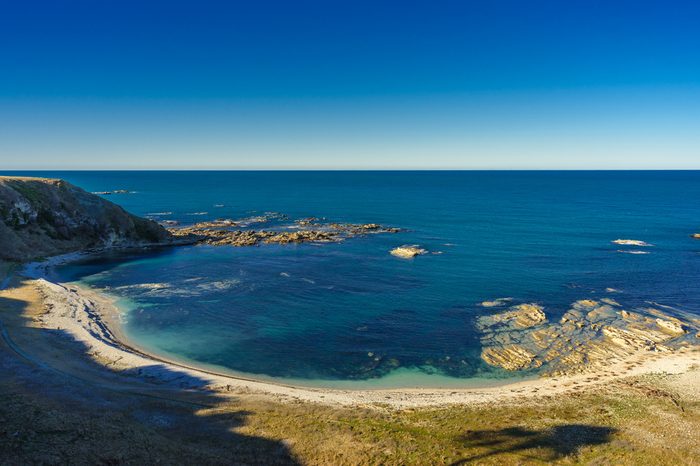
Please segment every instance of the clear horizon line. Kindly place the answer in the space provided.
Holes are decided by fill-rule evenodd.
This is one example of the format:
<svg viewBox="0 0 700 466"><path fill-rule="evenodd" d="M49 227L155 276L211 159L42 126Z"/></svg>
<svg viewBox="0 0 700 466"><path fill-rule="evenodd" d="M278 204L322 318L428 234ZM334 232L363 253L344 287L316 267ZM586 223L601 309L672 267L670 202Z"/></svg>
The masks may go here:
<svg viewBox="0 0 700 466"><path fill-rule="evenodd" d="M94 167L90 168L0 168L0 172L15 172L20 171L24 172L57 171L203 171L237 171L241 172L248 171L252 172L271 171L286 171L290 172L297 171L334 171L338 172L345 171L362 171L366 172L377 171L399 171L428 172L433 171L437 172L444 171L516 171L700 171L700 167L690 168L594 168L287 168L239 168L223 167L201 168L182 167L172 168L139 167L107 168Z"/></svg>

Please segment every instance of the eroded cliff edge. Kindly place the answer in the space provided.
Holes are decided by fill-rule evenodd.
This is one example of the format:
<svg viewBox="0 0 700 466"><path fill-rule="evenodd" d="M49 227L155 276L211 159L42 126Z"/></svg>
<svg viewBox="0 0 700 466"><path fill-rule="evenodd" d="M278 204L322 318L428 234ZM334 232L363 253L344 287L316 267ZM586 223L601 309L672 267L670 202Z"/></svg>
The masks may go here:
<svg viewBox="0 0 700 466"><path fill-rule="evenodd" d="M119 206L60 179L0 176L0 261L28 261L38 258L92 248L141 245L170 242L172 238L169 232L155 222L132 215Z"/></svg>

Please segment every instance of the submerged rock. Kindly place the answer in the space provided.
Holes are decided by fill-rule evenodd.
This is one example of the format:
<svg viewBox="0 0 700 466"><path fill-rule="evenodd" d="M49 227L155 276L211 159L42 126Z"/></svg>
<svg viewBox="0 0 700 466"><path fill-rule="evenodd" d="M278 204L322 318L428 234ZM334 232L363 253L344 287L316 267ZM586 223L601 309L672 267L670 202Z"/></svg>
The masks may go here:
<svg viewBox="0 0 700 466"><path fill-rule="evenodd" d="M508 297L506 298L499 298L489 301L484 301L479 304L480 306L489 308L492 307L500 307L504 306L509 302L513 300L513 298Z"/></svg>
<svg viewBox="0 0 700 466"><path fill-rule="evenodd" d="M223 228L239 226L237 222L231 219L216 219L216 220L205 222L199 222L193 226L199 229L218 228Z"/></svg>
<svg viewBox="0 0 700 466"><path fill-rule="evenodd" d="M390 254L400 258L409 259L419 255L427 254L427 250L423 249L416 245L406 245L391 249Z"/></svg>

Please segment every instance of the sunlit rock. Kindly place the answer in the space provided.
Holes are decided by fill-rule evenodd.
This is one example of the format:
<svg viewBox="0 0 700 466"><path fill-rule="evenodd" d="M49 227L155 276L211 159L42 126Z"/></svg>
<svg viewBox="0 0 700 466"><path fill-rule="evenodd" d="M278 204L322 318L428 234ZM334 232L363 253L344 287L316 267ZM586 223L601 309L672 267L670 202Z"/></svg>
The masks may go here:
<svg viewBox="0 0 700 466"><path fill-rule="evenodd" d="M685 345L698 343L692 338L700 329L700 323L693 316L671 308L666 312L656 306L627 311L618 302L608 299L595 300L584 299L574 302L558 321L548 321L542 306L535 304L519 304L489 315L480 316L475 325L481 333L482 358L486 363L508 370L523 370L540 368L544 375L576 373L604 366L640 351L668 352Z"/></svg>
<svg viewBox="0 0 700 466"><path fill-rule="evenodd" d="M409 259L419 255L427 254L427 250L423 249L416 245L406 245L391 249L390 254L400 258Z"/></svg>
<svg viewBox="0 0 700 466"><path fill-rule="evenodd" d="M542 363L535 359L535 355L522 347L517 345L510 345L505 347L495 347L485 348L482 352L481 356L484 361L491 365L501 367L507 370L518 370L535 368L540 367Z"/></svg>

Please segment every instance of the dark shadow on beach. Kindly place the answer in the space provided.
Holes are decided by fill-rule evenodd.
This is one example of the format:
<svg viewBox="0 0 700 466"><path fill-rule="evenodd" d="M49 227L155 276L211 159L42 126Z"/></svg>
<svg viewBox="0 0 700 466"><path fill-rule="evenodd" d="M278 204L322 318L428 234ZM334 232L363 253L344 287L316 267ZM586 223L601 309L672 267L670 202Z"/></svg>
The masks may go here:
<svg viewBox="0 0 700 466"><path fill-rule="evenodd" d="M239 433L253 413L243 408L239 400L204 389L206 381L164 365L155 364L132 371L121 372L92 360L87 347L62 330L49 330L35 327L23 313L28 305L25 301L0 296L0 464L286 464L300 464L283 441Z"/></svg>
<svg viewBox="0 0 700 466"><path fill-rule="evenodd" d="M576 424L565 424L542 430L536 430L520 427L514 427L495 430L485 430L469 431L460 436L459 440L465 448L482 452L452 463L454 465L460 465L469 463L505 453L511 453L520 454L525 459L544 461L552 461L576 454L582 447L600 445L609 442L616 429L610 427Z"/></svg>

